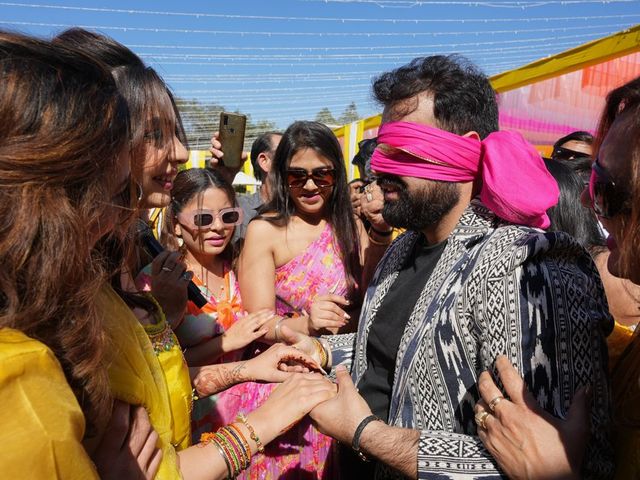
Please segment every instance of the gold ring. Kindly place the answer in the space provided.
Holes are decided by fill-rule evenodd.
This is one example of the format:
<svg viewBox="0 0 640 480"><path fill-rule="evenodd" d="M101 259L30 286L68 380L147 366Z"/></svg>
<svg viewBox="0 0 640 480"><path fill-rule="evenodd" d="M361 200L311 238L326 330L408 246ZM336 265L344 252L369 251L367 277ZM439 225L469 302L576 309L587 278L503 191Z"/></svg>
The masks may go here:
<svg viewBox="0 0 640 480"><path fill-rule="evenodd" d="M476 423L480 428L485 429L486 429L486 425L485 422L487 417L489 416L489 412L485 411L481 411L475 415L475 419Z"/></svg>
<svg viewBox="0 0 640 480"><path fill-rule="evenodd" d="M504 398L503 396L497 396L489 402L488 406L491 411L494 412L495 410L496 405L501 401L505 399Z"/></svg>

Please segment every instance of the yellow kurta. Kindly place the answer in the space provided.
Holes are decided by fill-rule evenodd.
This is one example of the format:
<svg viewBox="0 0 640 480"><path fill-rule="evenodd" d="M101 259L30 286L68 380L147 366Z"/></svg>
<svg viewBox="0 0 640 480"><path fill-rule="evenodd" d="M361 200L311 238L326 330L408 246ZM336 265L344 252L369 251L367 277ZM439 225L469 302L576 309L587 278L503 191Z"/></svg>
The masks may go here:
<svg viewBox="0 0 640 480"><path fill-rule="evenodd" d="M607 340L610 351L610 355L613 416L614 421L613 430L613 438L616 455L616 479L631 479L640 477L640 337L627 327L616 323L613 331Z"/></svg>
<svg viewBox="0 0 640 480"><path fill-rule="evenodd" d="M100 307L105 312L106 328L112 340L112 362L109 369L110 381L114 397L131 404L144 406L147 410L152 424L159 436L159 445L163 451L163 457L156 480L165 480L181 478L177 463L176 451L172 443L176 443L180 446L188 444L188 433L186 443L184 439L185 427L182 423L187 422L186 432L188 432L188 406L183 399L191 394L190 382L184 382L184 375L189 376L185 363L180 359L181 368L171 368L167 373L168 377L176 376L175 382L170 380L172 393L179 397L175 402L171 401L169 388L159 361L147 334L129 308L109 285L105 285L99 296ZM177 411L172 414L172 404L177 407ZM167 362L175 367L175 361ZM183 392L186 383L188 392Z"/></svg>
<svg viewBox="0 0 640 480"><path fill-rule="evenodd" d="M21 332L10 329L0 329L0 477L10 479L69 479L74 480L97 479L98 475L81 442L84 434L85 422L82 411L53 352L44 344L28 337Z"/></svg>
<svg viewBox="0 0 640 480"><path fill-rule="evenodd" d="M191 414L193 406L193 398L190 378L188 368L178 340L167 322L163 320L161 324L145 326L145 330L149 337L160 364L169 392L173 422L173 433L171 442L178 452L191 445Z"/></svg>

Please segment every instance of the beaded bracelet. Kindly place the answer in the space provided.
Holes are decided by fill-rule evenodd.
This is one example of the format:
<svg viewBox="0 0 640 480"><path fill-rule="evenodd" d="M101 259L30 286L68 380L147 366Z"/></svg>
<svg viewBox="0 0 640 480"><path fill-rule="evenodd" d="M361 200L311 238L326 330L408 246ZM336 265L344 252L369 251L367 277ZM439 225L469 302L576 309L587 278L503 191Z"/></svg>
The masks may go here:
<svg viewBox="0 0 640 480"><path fill-rule="evenodd" d="M264 447L253 427L249 424L247 417L242 413L238 413L237 419L241 421L246 427L250 433L250 438L255 442L260 453L264 453Z"/></svg>

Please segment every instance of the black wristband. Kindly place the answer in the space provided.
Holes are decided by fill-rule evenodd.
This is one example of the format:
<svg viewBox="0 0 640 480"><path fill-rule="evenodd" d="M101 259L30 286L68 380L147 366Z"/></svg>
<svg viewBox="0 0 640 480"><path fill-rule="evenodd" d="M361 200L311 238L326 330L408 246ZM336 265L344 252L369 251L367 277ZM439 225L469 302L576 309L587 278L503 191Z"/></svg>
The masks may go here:
<svg viewBox="0 0 640 480"><path fill-rule="evenodd" d="M370 231L371 231L379 236L383 237L387 237L392 235L393 233L393 229L392 229L388 231L381 231L376 229L372 226L370 226Z"/></svg>
<svg viewBox="0 0 640 480"><path fill-rule="evenodd" d="M352 449L356 452L360 459L366 462L370 460L360 451L360 438L362 433L364 429L370 422L375 421L383 421L375 415L372 414L364 418L357 427L352 440Z"/></svg>

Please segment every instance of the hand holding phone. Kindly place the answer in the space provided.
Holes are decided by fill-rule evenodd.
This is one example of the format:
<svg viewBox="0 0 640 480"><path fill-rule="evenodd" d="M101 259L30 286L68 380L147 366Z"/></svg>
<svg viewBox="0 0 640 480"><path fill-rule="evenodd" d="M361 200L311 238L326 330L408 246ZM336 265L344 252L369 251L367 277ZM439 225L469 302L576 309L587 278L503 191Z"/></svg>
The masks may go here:
<svg viewBox="0 0 640 480"><path fill-rule="evenodd" d="M223 153L222 159L225 166L232 168L238 168L242 165L242 161L246 123L246 116L241 114L221 112L220 116L219 133L219 140L221 144L221 149Z"/></svg>

